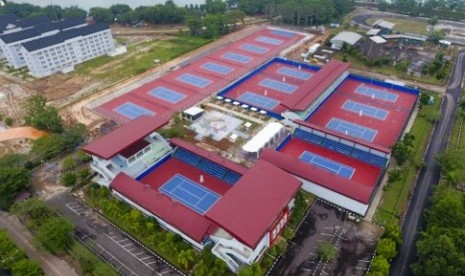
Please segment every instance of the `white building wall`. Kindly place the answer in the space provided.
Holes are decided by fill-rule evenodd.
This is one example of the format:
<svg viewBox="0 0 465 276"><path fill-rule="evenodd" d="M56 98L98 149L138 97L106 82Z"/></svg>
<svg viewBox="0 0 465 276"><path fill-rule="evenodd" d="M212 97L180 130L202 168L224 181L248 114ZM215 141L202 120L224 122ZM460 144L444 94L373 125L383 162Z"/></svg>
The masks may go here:
<svg viewBox="0 0 465 276"><path fill-rule="evenodd" d="M4 55L8 62L8 64L16 69L26 66L25 56L21 50L22 46L21 48L22 43L53 35L59 32L59 30L54 30L47 32L37 36L14 42L9 44L5 44L1 39L0 42L0 46Z"/></svg>
<svg viewBox="0 0 465 276"><path fill-rule="evenodd" d="M306 191L311 193L327 201L353 212L362 216L366 216L365 215L369 207L369 205L357 201L321 186L305 179L298 177L303 183L302 188Z"/></svg>
<svg viewBox="0 0 465 276"><path fill-rule="evenodd" d="M70 39L62 43L50 46L46 48L40 49L30 52L23 47L20 49L25 58L25 62L29 69L31 75L38 78L48 76L60 72L68 72L73 70L75 65L102 55L111 53L116 49L110 29L108 29L85 36L81 36Z"/></svg>

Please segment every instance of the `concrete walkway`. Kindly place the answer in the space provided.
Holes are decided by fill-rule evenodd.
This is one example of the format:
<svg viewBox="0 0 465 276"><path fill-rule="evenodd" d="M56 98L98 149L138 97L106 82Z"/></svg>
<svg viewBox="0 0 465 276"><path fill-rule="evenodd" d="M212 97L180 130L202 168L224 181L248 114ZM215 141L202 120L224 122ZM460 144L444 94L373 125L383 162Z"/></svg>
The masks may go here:
<svg viewBox="0 0 465 276"><path fill-rule="evenodd" d="M0 228L7 230L11 239L13 240L18 247L25 251L29 258L39 261L42 269L46 275L53 276L79 276L65 261L50 253L45 251L36 249L32 243L33 238L31 234L22 224L17 217L4 212L0 212Z"/></svg>

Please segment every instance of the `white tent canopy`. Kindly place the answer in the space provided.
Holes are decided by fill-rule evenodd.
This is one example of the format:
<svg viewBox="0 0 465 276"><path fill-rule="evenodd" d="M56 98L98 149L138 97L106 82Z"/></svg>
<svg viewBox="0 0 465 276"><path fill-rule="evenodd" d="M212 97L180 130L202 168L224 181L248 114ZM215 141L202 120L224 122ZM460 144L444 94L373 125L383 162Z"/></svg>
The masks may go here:
<svg viewBox="0 0 465 276"><path fill-rule="evenodd" d="M265 147L270 141L274 142L276 138L278 138L284 129L283 125L277 122L270 122L250 140L241 148L246 152L253 153L259 153L261 149Z"/></svg>

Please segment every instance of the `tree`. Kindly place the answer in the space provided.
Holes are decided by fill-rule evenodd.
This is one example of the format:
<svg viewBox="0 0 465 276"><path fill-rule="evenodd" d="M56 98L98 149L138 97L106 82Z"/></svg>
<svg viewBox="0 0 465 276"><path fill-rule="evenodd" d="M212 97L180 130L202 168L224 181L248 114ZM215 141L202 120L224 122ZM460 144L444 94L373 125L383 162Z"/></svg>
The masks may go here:
<svg viewBox="0 0 465 276"><path fill-rule="evenodd" d="M45 14L50 18L55 21L62 19L63 13L61 6L57 5L46 5L48 6L44 7Z"/></svg>
<svg viewBox="0 0 465 276"><path fill-rule="evenodd" d="M83 18L87 16L87 12L84 10L75 5L72 6L63 8L62 17L65 18L74 18L76 17Z"/></svg>
<svg viewBox="0 0 465 276"><path fill-rule="evenodd" d="M393 240L385 238L381 238L377 245L377 253L378 255L383 257L388 260L394 258L397 254L396 244Z"/></svg>
<svg viewBox="0 0 465 276"><path fill-rule="evenodd" d="M23 168L17 167L12 168L0 168L0 208L4 209L10 206L15 196L21 191L25 190L30 184L30 172Z"/></svg>
<svg viewBox="0 0 465 276"><path fill-rule="evenodd" d="M14 263L11 269L12 274L15 275L19 275L38 276L43 275L43 273L39 263L37 261L29 259L23 259L19 261Z"/></svg>
<svg viewBox="0 0 465 276"><path fill-rule="evenodd" d="M55 134L50 134L52 135L47 135L40 138L32 142L31 153L41 160L47 160L62 153L64 149L64 142L61 135Z"/></svg>
<svg viewBox="0 0 465 276"><path fill-rule="evenodd" d="M397 168L394 169L389 171L388 174L388 183L393 183L399 180L400 180L401 176L401 171Z"/></svg>
<svg viewBox="0 0 465 276"><path fill-rule="evenodd" d="M69 151L74 149L78 146L84 142L84 140L86 132L86 128L84 124L79 123L66 128L65 128L62 136L64 151Z"/></svg>
<svg viewBox="0 0 465 276"><path fill-rule="evenodd" d="M94 7L89 10L89 16L91 16L95 21L100 22L111 23L113 22L115 17L114 16L110 9L99 7Z"/></svg>
<svg viewBox="0 0 465 276"><path fill-rule="evenodd" d="M380 256L376 256L373 260L370 271L369 271L368 275L375 276L385 276L389 275L389 270L390 266L388 262L385 258Z"/></svg>
<svg viewBox="0 0 465 276"><path fill-rule="evenodd" d="M316 252L319 258L326 262L331 261L335 261L337 258L337 251L336 249L331 243L327 242L321 242L317 247Z"/></svg>
<svg viewBox="0 0 465 276"><path fill-rule="evenodd" d="M403 73L407 72L409 64L408 61L404 60L401 60L396 63L395 67L398 72L402 72Z"/></svg>
<svg viewBox="0 0 465 276"><path fill-rule="evenodd" d="M26 100L23 106L25 110L25 114L24 118L26 125L30 125L35 127L41 130L50 131L56 133L61 133L63 130L62 122L60 117L56 108L47 105L47 99L40 95L35 95L26 99Z"/></svg>
<svg viewBox="0 0 465 276"><path fill-rule="evenodd" d="M62 165L62 171L67 171L74 170L77 166L78 165L76 160L70 155L69 155L63 160Z"/></svg>
<svg viewBox="0 0 465 276"><path fill-rule="evenodd" d="M428 24L433 26L437 24L438 22L438 18L436 15L431 17L428 19Z"/></svg>
<svg viewBox="0 0 465 276"><path fill-rule="evenodd" d="M381 11L387 11L387 10L389 6L389 5L386 1L382 0L379 2L378 9Z"/></svg>
<svg viewBox="0 0 465 276"><path fill-rule="evenodd" d="M180 251L177 257L177 261L187 272L195 260L195 253L192 249L189 249Z"/></svg>
<svg viewBox="0 0 465 276"><path fill-rule="evenodd" d="M6 117L5 120L5 124L8 126L12 126L14 121L13 120L11 117Z"/></svg>
<svg viewBox="0 0 465 276"><path fill-rule="evenodd" d="M54 254L56 254L65 250L72 244L73 240L71 234L74 228L68 221L60 217L53 217L46 220L43 224L39 226L37 231L35 237L36 242L49 251Z"/></svg>
<svg viewBox="0 0 465 276"><path fill-rule="evenodd" d="M439 186L436 190L433 199L433 204L426 212L426 219L428 224L440 226L445 226L448 228L465 228L465 204L463 198L455 196L453 192L446 187Z"/></svg>
<svg viewBox="0 0 465 276"><path fill-rule="evenodd" d="M53 216L57 213L54 210L48 206L42 201L36 198L31 198L26 200L15 203L11 208L10 211L16 215L24 220L28 219L37 220L44 220Z"/></svg>
<svg viewBox="0 0 465 276"><path fill-rule="evenodd" d="M406 161L410 159L413 153L413 149L412 147L405 144L403 140L396 142L392 147L392 155L396 160L399 165L402 165Z"/></svg>
<svg viewBox="0 0 465 276"><path fill-rule="evenodd" d="M389 224L385 226L385 229L381 237L381 238L390 239L394 241L396 245L396 247L400 247L402 243L402 232L401 232L398 224Z"/></svg>
<svg viewBox="0 0 465 276"><path fill-rule="evenodd" d="M77 181L77 177L75 173L71 172L67 172L63 174L60 180L63 185L67 187L70 187L75 185Z"/></svg>
<svg viewBox="0 0 465 276"><path fill-rule="evenodd" d="M262 275L263 273L261 268L259 264L257 263L253 263L252 265L243 267L239 272L238 275L241 276L251 276Z"/></svg>
<svg viewBox="0 0 465 276"><path fill-rule="evenodd" d="M119 22L120 20L120 18L125 16L131 12L132 11L131 7L126 4L115 4L110 7L110 10L113 15L113 18L117 18Z"/></svg>

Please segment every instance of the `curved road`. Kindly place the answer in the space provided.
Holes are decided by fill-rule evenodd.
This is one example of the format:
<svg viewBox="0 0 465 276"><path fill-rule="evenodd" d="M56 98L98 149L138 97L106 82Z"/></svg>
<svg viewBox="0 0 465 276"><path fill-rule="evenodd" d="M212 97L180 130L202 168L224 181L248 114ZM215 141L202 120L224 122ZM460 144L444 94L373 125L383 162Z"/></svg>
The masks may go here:
<svg viewBox="0 0 465 276"><path fill-rule="evenodd" d="M424 214L424 209L430 205L428 198L432 193L432 188L439 181L440 175L440 169L435 160L435 156L445 148L449 136L452 128L455 112L460 95L461 85L463 80L465 64L465 52L461 52L458 57L452 76L450 80L447 92L441 107L441 115L440 120L436 123L425 158L425 165L420 172L409 206L402 229L403 231L403 244L398 255L392 263L391 268L390 275L394 276L411 275L410 265L417 261L416 243L418 239L420 230L425 226Z"/></svg>

